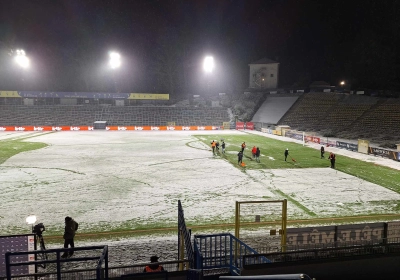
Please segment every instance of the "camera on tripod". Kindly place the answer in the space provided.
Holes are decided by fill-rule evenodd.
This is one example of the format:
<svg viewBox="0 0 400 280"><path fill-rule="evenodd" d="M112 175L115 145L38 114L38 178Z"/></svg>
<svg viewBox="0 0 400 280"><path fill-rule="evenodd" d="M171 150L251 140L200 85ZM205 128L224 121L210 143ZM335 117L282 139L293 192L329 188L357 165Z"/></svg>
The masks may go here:
<svg viewBox="0 0 400 280"><path fill-rule="evenodd" d="M36 225L32 228L32 233L37 234L35 235L41 236L43 231L45 231L45 225L44 227L43 223L40 223Z"/></svg>

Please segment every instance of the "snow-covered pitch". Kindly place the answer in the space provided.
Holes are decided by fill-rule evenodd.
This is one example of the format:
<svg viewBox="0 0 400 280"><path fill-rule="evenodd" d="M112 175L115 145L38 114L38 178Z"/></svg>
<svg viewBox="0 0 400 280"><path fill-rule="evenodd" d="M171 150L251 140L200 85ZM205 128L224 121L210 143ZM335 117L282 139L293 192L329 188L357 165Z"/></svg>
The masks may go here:
<svg viewBox="0 0 400 280"><path fill-rule="evenodd" d="M288 208L288 219L356 215L366 213L391 213L400 198L398 193L329 168L300 169L252 170L242 171L228 162L218 157L213 157L209 147L192 135L214 134L217 140L228 134L239 134L244 132L232 131L168 131L158 132L98 131L74 132L31 133L38 136L26 140L48 143L46 148L18 154L0 165L0 224L3 235L29 232L25 217L34 214L50 231L62 233L65 216L71 216L80 224L80 232L107 231L115 229L131 229L169 226L174 227L177 223L177 201L181 200L185 213L186 222L190 224L234 223L235 201L258 200L277 200L289 197ZM18 132L0 135L0 139L13 138L22 134ZM266 160L269 154L263 154ZM24 137L30 132L23 132Z"/></svg>

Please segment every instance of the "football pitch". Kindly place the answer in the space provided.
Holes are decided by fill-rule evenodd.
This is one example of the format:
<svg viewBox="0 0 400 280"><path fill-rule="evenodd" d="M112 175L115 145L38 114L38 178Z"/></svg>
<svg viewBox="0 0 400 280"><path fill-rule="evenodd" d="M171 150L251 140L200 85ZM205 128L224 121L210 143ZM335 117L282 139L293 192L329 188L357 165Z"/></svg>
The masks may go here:
<svg viewBox="0 0 400 280"><path fill-rule="evenodd" d="M80 223L80 233L120 232L144 229L177 228L177 200L181 200L185 213L186 223L190 225L205 226L234 223L235 201L279 200L288 199L288 220L368 216L375 221L386 221L400 213L400 171L344 156L338 156L336 169L329 168L329 161L320 157L319 151L297 143L280 141L259 135L236 131L157 131L141 132L115 131L96 131L80 132L31 132L0 133L0 225L3 230L1 235L27 233L31 230L24 220L28 215L35 215L46 227L47 235L61 235L64 228L64 216L70 216ZM211 140L226 141L226 154L213 155L210 148ZM244 157L245 167L237 165L237 154L243 141L247 144ZM261 149L260 164L251 159L251 149L254 145ZM283 153L286 148L290 149L288 161L284 161Z"/></svg>

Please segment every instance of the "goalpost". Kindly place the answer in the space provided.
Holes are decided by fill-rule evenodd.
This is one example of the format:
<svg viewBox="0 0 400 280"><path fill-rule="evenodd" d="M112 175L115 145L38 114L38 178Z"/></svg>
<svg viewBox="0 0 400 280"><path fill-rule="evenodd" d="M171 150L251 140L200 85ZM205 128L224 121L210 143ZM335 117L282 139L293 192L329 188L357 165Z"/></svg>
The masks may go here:
<svg viewBox="0 0 400 280"><path fill-rule="evenodd" d="M281 236L281 243L282 251L285 251L287 234L286 232L287 224L287 200L285 199L283 200L261 201L236 201L235 210L235 237L240 239L240 232L241 224L252 224L266 222L271 221L271 216L274 220L276 214L276 218L280 220L281 226L279 233ZM271 213L270 210L274 206L270 204L281 204L281 210L279 214ZM247 212L244 212L244 207L247 207ZM242 214L248 214L246 216ZM258 215L254 214L258 213ZM269 215L269 217L266 216Z"/></svg>

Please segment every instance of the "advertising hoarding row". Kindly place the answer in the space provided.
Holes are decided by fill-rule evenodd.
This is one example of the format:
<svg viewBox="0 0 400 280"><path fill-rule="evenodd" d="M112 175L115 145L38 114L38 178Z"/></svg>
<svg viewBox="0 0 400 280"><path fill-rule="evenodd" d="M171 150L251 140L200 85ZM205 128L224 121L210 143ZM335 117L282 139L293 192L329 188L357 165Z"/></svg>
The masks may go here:
<svg viewBox="0 0 400 280"><path fill-rule="evenodd" d="M252 122L236 122L236 130L254 130L254 123Z"/></svg>
<svg viewBox="0 0 400 280"><path fill-rule="evenodd" d="M299 247L313 245L335 243L346 245L347 244L354 244L366 242L377 243L381 243L383 239L387 238L391 242L400 242L400 222L390 222L386 223L377 223L355 224L332 226L311 227L303 228L287 228L287 245Z"/></svg>
<svg viewBox="0 0 400 280"><path fill-rule="evenodd" d="M214 130L218 130L223 129L219 126L106 126L105 129L107 131L191 131ZM94 126L0 126L0 132L3 131L91 131L95 130Z"/></svg>
<svg viewBox="0 0 400 280"><path fill-rule="evenodd" d="M120 99L143 100L169 100L169 94L149 93L115 93L93 92L53 92L31 91L0 91L0 97L7 98L72 98L95 99Z"/></svg>
<svg viewBox="0 0 400 280"><path fill-rule="evenodd" d="M365 140L358 140L358 144L347 142L340 141L330 140L323 138L308 135L304 137L305 142L311 142L320 144L329 147L334 147L367 154L372 154L376 156L380 156L398 161L400 161L400 152L369 146L369 141ZM284 136L294 139L302 141L303 139L303 134L296 132L286 131ZM264 132L270 133L268 132L270 131L261 129Z"/></svg>

